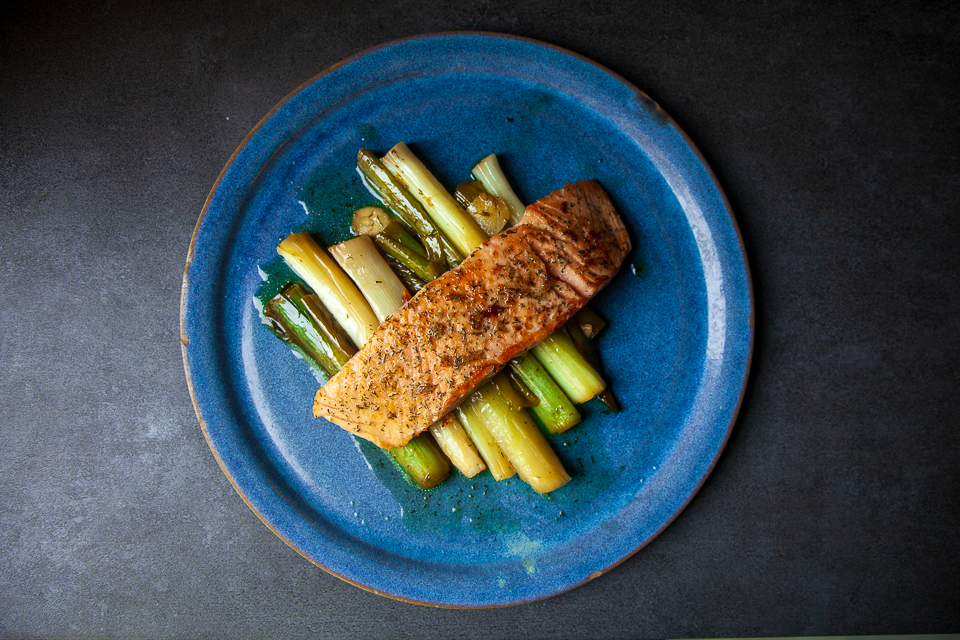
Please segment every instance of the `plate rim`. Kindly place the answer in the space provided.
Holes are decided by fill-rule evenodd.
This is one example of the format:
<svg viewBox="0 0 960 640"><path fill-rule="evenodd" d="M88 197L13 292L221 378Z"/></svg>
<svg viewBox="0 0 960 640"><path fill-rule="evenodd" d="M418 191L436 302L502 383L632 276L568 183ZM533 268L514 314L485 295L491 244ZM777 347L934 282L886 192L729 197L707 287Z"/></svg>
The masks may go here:
<svg viewBox="0 0 960 640"><path fill-rule="evenodd" d="M756 303L752 272L741 230L728 197L712 167L686 131L644 91L618 73L583 55L564 47L525 36L478 30L446 30L411 35L367 47L327 67L300 84L281 99L247 132L227 159L207 195L191 236L182 277L179 314L181 352L189 394L204 438L218 465L236 492L267 528L306 560L328 573L360 589L398 601L437 608L464 609L502 608L541 601L573 590L609 572L635 555L660 535L689 506L714 470L730 439L744 401L751 374L756 336ZM613 78L638 95L679 135L700 163L721 200L739 248L737 257L742 264L744 283L749 310L748 342L744 358L743 376L739 383L739 393L721 442L701 477L685 500L655 532L630 551L614 562L569 585L545 595L489 604L472 605L424 601L385 591L352 579L311 557L287 536L277 529L254 504L237 482L214 443L198 401L188 353L189 341L186 330L189 301L190 272L196 253L197 238L215 196L223 181L253 137L286 105L305 89L320 79L353 62L381 50L411 42L451 37L472 36L497 40L512 40L536 47L541 47L578 60Z"/></svg>

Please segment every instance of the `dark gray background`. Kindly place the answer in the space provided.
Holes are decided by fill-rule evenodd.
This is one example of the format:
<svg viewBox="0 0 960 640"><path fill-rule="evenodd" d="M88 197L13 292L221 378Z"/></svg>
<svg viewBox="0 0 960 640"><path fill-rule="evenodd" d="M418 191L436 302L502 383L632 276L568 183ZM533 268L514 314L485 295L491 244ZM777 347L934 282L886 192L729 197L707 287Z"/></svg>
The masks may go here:
<svg viewBox="0 0 960 640"><path fill-rule="evenodd" d="M3 316L0 341L0 637L330 637L560 638L938 633L960 631L960 522L958 360L960 348L960 125L960 13L955 2L611 2L396 1L390 3L103 1L5 3L0 12L0 232ZM752 265L758 308L753 372L737 426L716 470L686 511L646 549L598 580L550 600L502 610L436 610L395 602L352 587L306 562L261 524L226 481L202 437L185 383L178 339L180 281L188 244L206 195L228 157L255 123L286 94L328 66L369 46L408 35L456 28L508 32L567 47L616 71L656 99L698 144L730 196Z"/></svg>

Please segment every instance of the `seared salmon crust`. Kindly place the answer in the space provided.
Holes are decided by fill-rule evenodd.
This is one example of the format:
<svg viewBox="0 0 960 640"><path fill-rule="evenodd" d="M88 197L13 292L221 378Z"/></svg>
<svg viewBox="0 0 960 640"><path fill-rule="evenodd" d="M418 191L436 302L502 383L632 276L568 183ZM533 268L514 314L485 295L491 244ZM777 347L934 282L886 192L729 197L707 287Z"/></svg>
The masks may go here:
<svg viewBox="0 0 960 640"><path fill-rule="evenodd" d="M631 247L625 227L598 181L572 183L528 206L520 223L482 243L461 265L431 282L380 326L368 342L315 396L314 413L386 449L402 446L458 404L471 391L505 366L511 360L559 328L613 277Z"/></svg>

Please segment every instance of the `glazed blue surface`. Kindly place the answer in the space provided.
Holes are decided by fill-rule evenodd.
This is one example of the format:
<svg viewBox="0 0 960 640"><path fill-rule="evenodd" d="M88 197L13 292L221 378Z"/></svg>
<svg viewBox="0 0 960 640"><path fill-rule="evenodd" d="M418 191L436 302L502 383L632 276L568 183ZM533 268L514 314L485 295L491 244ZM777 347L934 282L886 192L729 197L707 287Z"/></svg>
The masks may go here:
<svg viewBox="0 0 960 640"><path fill-rule="evenodd" d="M489 34L460 33L425 36L391 43L355 56L311 80L274 109L241 145L215 185L197 227L184 279L182 322L185 361L197 409L209 444L231 482L263 521L303 556L348 581L393 598L444 606L475 607L514 604L547 597L575 587L625 559L658 534L692 498L719 456L736 416L749 367L753 334L753 307L748 268L733 217L709 169L676 125L648 98L618 77L573 54L533 41ZM495 483L486 472L469 480L457 474L428 493L409 486L384 453L310 414L317 380L261 323L253 300L265 274L277 268L275 245L293 230L309 229L329 245L347 237L353 207L374 202L354 174L355 153L362 146L380 154L404 140L451 190L487 153L496 152L522 200L530 202L574 180L596 178L606 188L626 223L635 247L618 276L591 304L610 324L597 341L604 372L624 410L615 415L588 403L583 424L552 440L574 480L548 496L539 496L517 479Z"/></svg>

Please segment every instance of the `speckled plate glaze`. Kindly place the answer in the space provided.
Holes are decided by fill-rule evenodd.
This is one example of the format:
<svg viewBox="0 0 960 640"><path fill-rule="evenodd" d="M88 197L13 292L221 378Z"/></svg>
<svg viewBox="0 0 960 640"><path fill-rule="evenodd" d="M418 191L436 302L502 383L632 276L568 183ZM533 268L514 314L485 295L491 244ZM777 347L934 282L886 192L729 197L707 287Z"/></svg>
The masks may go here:
<svg viewBox="0 0 960 640"><path fill-rule="evenodd" d="M449 607L504 606L545 598L581 585L628 558L665 528L692 498L716 462L735 420L749 369L753 336L753 305L748 268L736 225L720 187L691 142L651 99L611 72L570 52L535 41L494 34L450 33L404 39L362 52L313 78L274 108L243 141L216 182L198 222L185 269L181 315L184 362L201 426L222 469L255 513L290 546L318 566L362 588L405 601ZM253 300L263 275L275 268L275 244L293 230L310 229L330 245L347 237L352 208L372 201L352 169L358 147L382 152L403 139L448 186L455 186L481 157L496 151L522 200L530 202L573 180L599 178L624 218L635 247L622 271L592 304L610 323L597 342L606 376L623 406L617 415L588 403L583 424L552 440L574 480L548 496L538 496L518 479L495 483L487 472L469 480L457 474L428 493L407 485L384 453L309 414L317 383L310 371L261 325Z"/></svg>

